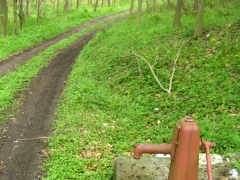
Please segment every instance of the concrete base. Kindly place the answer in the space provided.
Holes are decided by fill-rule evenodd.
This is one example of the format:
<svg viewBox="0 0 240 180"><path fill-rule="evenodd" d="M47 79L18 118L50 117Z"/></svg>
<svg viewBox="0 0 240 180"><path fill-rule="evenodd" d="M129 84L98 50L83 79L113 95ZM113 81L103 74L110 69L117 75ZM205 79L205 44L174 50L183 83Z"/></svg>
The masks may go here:
<svg viewBox="0 0 240 180"><path fill-rule="evenodd" d="M165 157L164 156L152 157L142 157L138 160L137 160L132 157L128 156L129 157L121 156L116 158L115 165L115 180L166 180L168 179L168 175L170 164L170 158L169 156ZM225 179L223 178L227 176L227 174L232 167L230 163L226 161L222 160L212 164L213 179ZM206 166L206 164L202 163L201 164L199 160L199 176L198 180L207 180L208 178Z"/></svg>

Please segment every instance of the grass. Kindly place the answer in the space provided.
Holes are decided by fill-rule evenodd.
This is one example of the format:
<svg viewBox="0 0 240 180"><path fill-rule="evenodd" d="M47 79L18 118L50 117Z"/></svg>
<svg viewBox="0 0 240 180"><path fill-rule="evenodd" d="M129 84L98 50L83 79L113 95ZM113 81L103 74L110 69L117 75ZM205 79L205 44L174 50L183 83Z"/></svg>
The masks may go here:
<svg viewBox="0 0 240 180"><path fill-rule="evenodd" d="M25 89L33 77L37 76L39 71L48 65L48 64L60 51L62 49L70 45L74 41L81 36L94 29L101 27L104 23L99 23L84 29L79 32L60 41L47 49L36 56L28 60L25 64L21 66L15 71L10 72L1 78L0 79L0 128L1 130L1 125L5 123L9 118L15 116L11 112L19 107L20 99L15 97L17 94ZM108 23L108 20L104 21Z"/></svg>
<svg viewBox="0 0 240 180"><path fill-rule="evenodd" d="M67 14L62 12L59 16L56 16L54 12L50 14L46 14L44 18L43 17L37 25L36 22L36 18L34 14L31 18L27 19L25 27L22 29L19 28L18 36L12 35L13 29L13 21L10 17L9 30L10 34L8 37L2 38L0 36L0 44L5 46L1 46L0 53L0 61L4 60L4 59L12 54L32 46L66 31L72 28L82 24L92 19L96 18L122 10L122 7L117 6L110 8L105 7L99 8L97 12L93 13L93 7L84 6L79 9L74 9L67 13Z"/></svg>
<svg viewBox="0 0 240 180"><path fill-rule="evenodd" d="M170 143L174 123L186 116L192 116L198 123L201 129L201 134L205 139L216 143L217 147L210 151L224 155L230 152L240 151L240 116L239 112L240 102L239 90L240 86L240 72L239 31L240 23L238 18L239 6L232 6L227 9L229 13L224 16L215 10L206 9L204 28L204 36L197 41L191 40L183 46L178 62L174 78L171 97L159 87L145 62L133 56L133 51L148 60L150 64L155 64L154 69L159 79L166 88L169 84L169 77L172 71L173 59L176 55L182 42L192 37L195 25L195 18L189 15L182 17L182 27L173 29L172 24L174 12L162 10L160 14L153 13L143 15L141 24L137 26L134 19L129 19L115 25L109 29L105 29L94 38L85 48L80 55L67 81L67 86L63 93L56 112L57 118L53 123L53 134L49 141L48 157L43 169L47 172L46 180L61 179L84 179L103 180L112 178L114 170L114 160L117 156L126 155L131 155L133 151L133 142L142 143Z"/></svg>

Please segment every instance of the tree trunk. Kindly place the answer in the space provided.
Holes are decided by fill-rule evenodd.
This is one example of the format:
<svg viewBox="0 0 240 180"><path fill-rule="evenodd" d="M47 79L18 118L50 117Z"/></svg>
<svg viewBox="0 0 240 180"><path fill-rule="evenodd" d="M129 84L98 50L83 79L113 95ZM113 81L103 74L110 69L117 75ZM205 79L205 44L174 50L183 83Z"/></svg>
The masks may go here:
<svg viewBox="0 0 240 180"><path fill-rule="evenodd" d="M20 22L20 27L23 28L25 24L25 18L23 8L23 0L19 0L19 14L18 14Z"/></svg>
<svg viewBox="0 0 240 180"><path fill-rule="evenodd" d="M67 12L70 10L70 1L69 0L65 0L64 11Z"/></svg>
<svg viewBox="0 0 240 180"><path fill-rule="evenodd" d="M13 0L13 4L14 18L14 34L15 36L18 32L17 16L17 0Z"/></svg>
<svg viewBox="0 0 240 180"><path fill-rule="evenodd" d="M27 3L26 8L26 12L25 16L26 18L30 18L31 16L31 7L30 2L32 1L28 0L25 2Z"/></svg>
<svg viewBox="0 0 240 180"><path fill-rule="evenodd" d="M187 4L186 0L182 0L182 5L183 11L186 13L184 14L188 14L188 11Z"/></svg>
<svg viewBox="0 0 240 180"><path fill-rule="evenodd" d="M7 0L0 0L0 15L2 16L0 16L2 27L2 37L4 37L8 35L8 11Z"/></svg>
<svg viewBox="0 0 240 180"><path fill-rule="evenodd" d="M137 24L140 24L141 18L142 4L142 0L138 0L138 4L137 17Z"/></svg>
<svg viewBox="0 0 240 180"><path fill-rule="evenodd" d="M59 14L59 0L55 0L55 6L54 4L55 8L55 9L57 13L58 16Z"/></svg>
<svg viewBox="0 0 240 180"><path fill-rule="evenodd" d="M193 15L196 15L198 7L198 0L194 0L193 11Z"/></svg>
<svg viewBox="0 0 240 180"><path fill-rule="evenodd" d="M99 1L100 0L96 0L94 8L94 12L98 11L97 10L98 5Z"/></svg>
<svg viewBox="0 0 240 180"><path fill-rule="evenodd" d="M37 17L36 22L38 23L42 13L42 4L41 0L36 0L37 6Z"/></svg>
<svg viewBox="0 0 240 180"><path fill-rule="evenodd" d="M149 12L150 12L150 4L149 0L146 0L146 11Z"/></svg>
<svg viewBox="0 0 240 180"><path fill-rule="evenodd" d="M108 0L108 7L111 7L111 0Z"/></svg>
<svg viewBox="0 0 240 180"><path fill-rule="evenodd" d="M178 0L177 4L176 11L173 24L174 27L179 27L181 24L180 20L181 14L182 4L182 0Z"/></svg>
<svg viewBox="0 0 240 180"><path fill-rule="evenodd" d="M198 10L197 14L196 27L194 33L194 35L193 35L195 39L197 39L202 36L203 19L204 11L205 4L205 0L201 0Z"/></svg>
<svg viewBox="0 0 240 180"><path fill-rule="evenodd" d="M131 0L130 6L129 17L132 17L133 11L132 13L134 5L134 0Z"/></svg>
<svg viewBox="0 0 240 180"><path fill-rule="evenodd" d="M77 3L76 8L78 9L80 5L80 0L77 0Z"/></svg>
<svg viewBox="0 0 240 180"><path fill-rule="evenodd" d="M88 0L88 6L91 6L92 4L92 0Z"/></svg>
<svg viewBox="0 0 240 180"><path fill-rule="evenodd" d="M101 8L102 7L104 7L104 0L102 0Z"/></svg>

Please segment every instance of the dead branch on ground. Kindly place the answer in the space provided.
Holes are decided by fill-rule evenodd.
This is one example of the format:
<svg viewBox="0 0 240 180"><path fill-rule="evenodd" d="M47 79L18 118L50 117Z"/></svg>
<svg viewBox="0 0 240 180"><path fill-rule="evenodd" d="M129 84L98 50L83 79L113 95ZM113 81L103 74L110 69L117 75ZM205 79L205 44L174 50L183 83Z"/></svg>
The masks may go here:
<svg viewBox="0 0 240 180"><path fill-rule="evenodd" d="M46 139L51 138L49 137L38 137L34 138L30 138L20 139L16 139L16 141L29 141L33 140Z"/></svg>
<svg viewBox="0 0 240 180"><path fill-rule="evenodd" d="M176 71L177 63L181 50L184 44L190 41L190 39L185 42L182 42L182 43L179 49L178 48L178 52L176 56L175 58L174 56L174 64L172 70L171 76L169 82L169 87L168 89L164 87L153 69L153 68L156 63L156 60L158 55L156 56L154 65L152 65L148 62L145 58L138 54L133 51L133 46L132 48L132 52L136 57L141 59L144 60L149 67L150 70L153 76L162 90L166 91L170 96L172 92L172 84L175 71Z"/></svg>

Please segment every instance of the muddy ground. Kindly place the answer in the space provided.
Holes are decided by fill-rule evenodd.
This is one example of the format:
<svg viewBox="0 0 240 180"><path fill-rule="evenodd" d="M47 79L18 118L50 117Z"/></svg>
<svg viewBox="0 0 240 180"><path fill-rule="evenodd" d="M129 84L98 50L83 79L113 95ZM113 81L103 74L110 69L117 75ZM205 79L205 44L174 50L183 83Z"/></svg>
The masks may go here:
<svg viewBox="0 0 240 180"><path fill-rule="evenodd" d="M66 78L69 73L74 62L86 43L88 43L99 30L100 29L89 32L88 34L81 37L68 47L64 49L53 59L49 65L40 72L37 77L33 79L29 85L28 89L20 94L19 97L22 97L21 107L16 115L13 119L9 119L1 133L0 142L0 180L28 180L41 179L44 174L39 168L44 160L44 150L47 145L45 142L48 137L51 134L50 129L51 122L54 118L54 109L59 97L63 91ZM37 55L45 49L70 35L71 35L89 26L120 14L120 13L115 14L94 20L43 42L20 53L16 54L0 63L0 77L5 75L8 72L14 70L32 57ZM125 17L117 18L116 17L110 22L112 23L117 22Z"/></svg>

